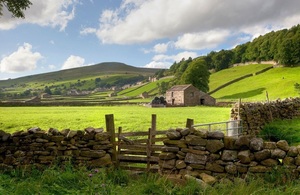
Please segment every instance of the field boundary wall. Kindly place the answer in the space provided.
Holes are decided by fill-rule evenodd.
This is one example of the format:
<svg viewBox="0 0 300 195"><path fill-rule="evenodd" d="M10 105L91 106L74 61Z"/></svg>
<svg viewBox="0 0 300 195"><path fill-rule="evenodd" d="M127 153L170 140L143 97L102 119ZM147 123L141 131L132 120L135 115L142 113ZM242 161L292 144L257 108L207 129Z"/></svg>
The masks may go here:
<svg viewBox="0 0 300 195"><path fill-rule="evenodd" d="M240 119L244 122L242 123L243 127L243 134L256 135L260 132L264 125L277 119L291 119L300 116L300 97L294 98L289 98L282 100L279 99L275 101L265 102L266 103L261 102L251 103L236 103L231 110L231 118L232 120L236 119Z"/></svg>

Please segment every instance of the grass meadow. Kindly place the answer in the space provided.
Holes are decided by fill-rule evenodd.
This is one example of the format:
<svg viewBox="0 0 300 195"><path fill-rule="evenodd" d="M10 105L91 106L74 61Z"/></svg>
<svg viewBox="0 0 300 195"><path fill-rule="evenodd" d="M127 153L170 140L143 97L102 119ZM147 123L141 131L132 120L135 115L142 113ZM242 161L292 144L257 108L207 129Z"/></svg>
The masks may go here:
<svg viewBox="0 0 300 195"><path fill-rule="evenodd" d="M252 74L262 70L266 68L270 67L273 65L261 64L253 64L255 65L239 66L234 67L226 69L225 69L221 71L211 74L210 78L209 87L211 91L224 84L228 82L243 76L248 74Z"/></svg>
<svg viewBox="0 0 300 195"><path fill-rule="evenodd" d="M274 100L278 98L295 97L299 95L294 88L294 84L300 81L299 73L300 71L300 67L296 67L292 68L288 67L284 67L282 68L275 68L268 71L262 74L247 78L236 83L234 83L214 93L213 96L218 99L224 99L228 100L241 98L246 101L259 101L266 100L266 90L270 100Z"/></svg>
<svg viewBox="0 0 300 195"><path fill-rule="evenodd" d="M166 130L170 128L185 127L187 118L194 119L194 124L204 123L225 121L229 120L231 108L217 107L205 107L201 106L193 107L163 108L152 108L141 106L85 106L83 107L0 107L0 129L8 132L12 132L21 130L25 130L32 127L39 127L44 130L48 130L50 128L55 128L59 130L65 129L78 130L82 130L87 127L101 127L105 128L105 114L114 114L115 124L116 127L122 127L124 132L147 130L151 127L151 119L152 114L157 114L157 130Z"/></svg>
<svg viewBox="0 0 300 195"><path fill-rule="evenodd" d="M64 169L54 166L42 171L34 170L27 172L17 170L0 174L0 194L13 195L51 194L60 195L87 194L110 195L164 195L196 195L200 194L207 195L217 195L224 194L238 195L243 194L248 195L265 194L272 195L285 194L289 195L294 194L300 194L300 186L299 180L295 180L284 170L278 170L274 171L269 174L265 174L264 177L255 177L250 175L245 179L236 179L232 181L227 179L221 181L211 186L203 186L192 180L177 180L177 182L171 181L167 177L156 174L145 173L140 175L131 175L123 170L101 169L88 170L84 168L76 169L68 165Z"/></svg>

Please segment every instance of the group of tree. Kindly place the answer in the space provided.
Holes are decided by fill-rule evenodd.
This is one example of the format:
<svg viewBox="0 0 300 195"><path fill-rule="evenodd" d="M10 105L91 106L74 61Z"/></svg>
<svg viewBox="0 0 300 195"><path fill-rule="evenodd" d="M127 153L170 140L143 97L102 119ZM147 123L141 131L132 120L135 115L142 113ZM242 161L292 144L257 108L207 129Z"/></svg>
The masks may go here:
<svg viewBox="0 0 300 195"><path fill-rule="evenodd" d="M27 0L0 0L0 16L3 15L3 7L4 7L11 13L13 17L20 18L25 18L24 11L32 5L31 1Z"/></svg>
<svg viewBox="0 0 300 195"><path fill-rule="evenodd" d="M248 42L237 46L231 50L222 50L217 52L213 51L207 55L203 57L207 63L208 68L217 71L227 68L234 64L239 63L252 62L271 61L275 61L283 65L288 66L292 66L300 63L300 26L299 24L289 29L285 29L281 30L275 32L273 31L262 36L255 38L252 42Z"/></svg>
<svg viewBox="0 0 300 195"><path fill-rule="evenodd" d="M174 75L174 78L169 82L162 82L159 84L157 84L158 89L160 94L164 94L166 91L168 89L174 85L192 84L194 86L200 90L204 92L208 92L209 91L209 87L208 85L209 81L210 73L208 69L207 62L201 57L194 59L193 60L191 57L186 60L184 58L179 62L174 62L172 66L170 68L166 73L166 75Z"/></svg>

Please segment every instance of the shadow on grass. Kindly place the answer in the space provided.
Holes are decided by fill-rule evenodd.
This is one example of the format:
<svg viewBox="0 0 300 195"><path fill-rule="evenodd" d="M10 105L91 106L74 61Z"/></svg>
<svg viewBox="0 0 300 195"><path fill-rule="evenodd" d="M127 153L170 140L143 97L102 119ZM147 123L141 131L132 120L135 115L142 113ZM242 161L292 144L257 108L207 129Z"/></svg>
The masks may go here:
<svg viewBox="0 0 300 195"><path fill-rule="evenodd" d="M238 93L234 94L221 97L219 98L222 99L227 99L242 98L248 98L253 97L257 95L261 94L267 89L265 88L259 88L257 89L248 91L240 93Z"/></svg>

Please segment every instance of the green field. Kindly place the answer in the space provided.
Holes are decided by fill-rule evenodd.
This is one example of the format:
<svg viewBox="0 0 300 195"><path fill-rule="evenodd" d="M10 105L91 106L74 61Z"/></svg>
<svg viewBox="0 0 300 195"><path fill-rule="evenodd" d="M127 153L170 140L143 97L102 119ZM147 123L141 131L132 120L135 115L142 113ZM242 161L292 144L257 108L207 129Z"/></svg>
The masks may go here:
<svg viewBox="0 0 300 195"><path fill-rule="evenodd" d="M272 67L272 65L264 64L252 64L254 65L238 66L222 70L218 72L211 74L210 78L209 87L210 91L211 91L224 84L228 82L243 76L249 74L253 74L266 68L271 67Z"/></svg>
<svg viewBox="0 0 300 195"><path fill-rule="evenodd" d="M298 95L294 88L294 83L300 83L300 67L288 68L290 67L282 67L280 68L275 68L268 71L262 74L247 78L238 82L232 84L212 94L212 96L218 99L227 100L235 100L241 98L246 101L259 101L266 100L266 90L268 93L270 100L274 100L278 98L283 98L300 96Z"/></svg>
<svg viewBox="0 0 300 195"><path fill-rule="evenodd" d="M134 97L138 96L144 92L150 92L150 95L156 95L157 92L158 94L157 85L158 83L167 82L168 82L172 79L170 78L164 78L166 79L161 79L157 81L153 82L150 82L142 86L134 87L129 88L122 91L117 94L120 96Z"/></svg>
<svg viewBox="0 0 300 195"><path fill-rule="evenodd" d="M116 128L120 126L122 127L124 131L144 131L151 127L151 114L157 114L157 130L166 130L170 128L185 127L186 119L189 118L194 119L195 124L204 123L226 121L229 119L230 113L230 108L210 107L191 107L169 108L152 108L140 106L95 106L91 107L0 107L0 129L8 132L12 132L20 130L25 130L32 127L39 127L47 131L51 127L60 130L68 128L72 130L82 130L87 127L105 127L105 114L114 114Z"/></svg>

